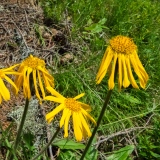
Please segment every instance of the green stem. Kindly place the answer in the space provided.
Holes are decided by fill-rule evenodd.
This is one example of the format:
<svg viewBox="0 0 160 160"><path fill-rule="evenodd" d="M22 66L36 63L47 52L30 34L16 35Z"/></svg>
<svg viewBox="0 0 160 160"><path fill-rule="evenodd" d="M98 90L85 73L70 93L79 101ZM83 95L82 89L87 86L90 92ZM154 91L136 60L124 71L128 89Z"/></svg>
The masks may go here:
<svg viewBox="0 0 160 160"><path fill-rule="evenodd" d="M17 148L20 141L21 133L23 128L27 113L29 105L29 101L27 97L26 100L25 105L22 117L19 128L17 134L15 142L13 148L15 154L17 149ZM9 160L13 160L13 153L9 158Z"/></svg>
<svg viewBox="0 0 160 160"><path fill-rule="evenodd" d="M87 145L80 159L81 160L83 160L89 148L96 133L102 119L106 109L111 96L112 90L109 90L109 91L106 98L102 109L98 119L97 122L97 124L94 129L92 135L89 140Z"/></svg>
<svg viewBox="0 0 160 160"><path fill-rule="evenodd" d="M107 95L104 103L100 114L97 121L97 124L94 129L92 135L89 140L87 145L83 153L82 154L81 158L79 159L82 160L83 160L91 144L96 133L98 129L104 114L109 102L111 96L112 90L109 90L108 94ZM114 79L116 79L117 74L118 70L118 66L116 62L116 65L114 75Z"/></svg>
<svg viewBox="0 0 160 160"><path fill-rule="evenodd" d="M14 150L16 150L19 142L20 140L20 138L22 130L26 117L29 105L29 101L27 97L26 99L25 105L24 109L21 121L18 131L14 146Z"/></svg>
<svg viewBox="0 0 160 160"><path fill-rule="evenodd" d="M38 157L48 148L57 135L60 130L59 126L57 130L58 131L56 131L50 140L47 144L36 156L31 159L32 160L37 160Z"/></svg>

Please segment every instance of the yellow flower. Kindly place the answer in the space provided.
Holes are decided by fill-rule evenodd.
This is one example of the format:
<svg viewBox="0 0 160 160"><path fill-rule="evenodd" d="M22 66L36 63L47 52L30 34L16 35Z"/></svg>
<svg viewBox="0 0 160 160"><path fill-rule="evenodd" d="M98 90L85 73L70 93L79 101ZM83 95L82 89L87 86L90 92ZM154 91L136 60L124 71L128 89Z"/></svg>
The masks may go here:
<svg viewBox="0 0 160 160"><path fill-rule="evenodd" d="M53 89L54 88L48 87L47 86L48 91L50 91L54 96L49 96L45 97L45 100L50 100L61 104L52 111L46 115L46 119L49 124L54 118L56 114L63 110L63 113L60 122L60 129L64 124L64 137L68 137L68 130L69 120L72 115L72 117L73 127L75 136L77 141L81 141L83 137L85 140L86 138L91 136L91 133L88 122L88 118L90 120L96 125L96 121L92 118L88 112L91 111L91 107L88 105L78 101L76 100L84 96L84 93L81 94L73 98L66 98L64 97ZM57 97L54 97L55 95Z"/></svg>
<svg viewBox="0 0 160 160"><path fill-rule="evenodd" d="M54 85L54 79L49 73L45 67L45 62L42 60L36 57L34 57L31 55L23 61L20 65L19 69L18 70L19 73L23 73L22 74L16 77L15 82L16 85L19 90L22 85L23 87L24 96L29 99L30 99L31 95L31 92L30 83L32 83L34 84L35 92L36 95L39 100L41 100L41 97L39 91L39 87L43 98L45 97L45 91L44 87L51 86L53 87Z"/></svg>
<svg viewBox="0 0 160 160"><path fill-rule="evenodd" d="M8 68L2 69L0 69L0 105L2 101L2 97L5 101L10 100L10 93L7 87L6 88L4 81L3 83L3 79L4 79L8 82L14 87L16 95L18 93L18 89L14 83L7 75L11 75L20 74L13 70L13 68L14 68L19 65L17 64Z"/></svg>
<svg viewBox="0 0 160 160"><path fill-rule="evenodd" d="M138 56L137 51L137 47L132 40L128 37L127 37L119 35L117 36L112 38L110 41L109 45L106 50L101 63L99 70L97 74L96 81L98 85L102 80L109 69L110 74L108 82L109 89L112 90L114 87L114 76L116 68L116 65L118 65L118 85L120 90L122 86L126 88L127 87L131 84L133 87L138 89L139 88L133 76L131 66L132 66L140 81L140 86L144 89L149 78Z"/></svg>

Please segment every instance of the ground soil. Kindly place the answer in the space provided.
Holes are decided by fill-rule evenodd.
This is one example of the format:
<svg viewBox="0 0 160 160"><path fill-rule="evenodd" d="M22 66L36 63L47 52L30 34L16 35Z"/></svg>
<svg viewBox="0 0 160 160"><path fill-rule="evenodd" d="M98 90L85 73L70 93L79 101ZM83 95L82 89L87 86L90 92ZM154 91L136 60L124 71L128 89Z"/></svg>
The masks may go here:
<svg viewBox="0 0 160 160"><path fill-rule="evenodd" d="M55 53L60 55L60 63L72 59L72 57L67 53L70 51L71 47L66 39L65 34L66 32L65 27L54 27L58 25L51 24L53 23L46 24L43 13L42 8L38 5L33 7L30 3L25 3L25 1L21 0L20 6L17 2L17 0L0 0L0 68L8 67L14 64L19 63L25 59L29 54L33 54L33 55L38 57L44 59L46 63L46 66L54 66L54 59ZM0 105L0 122L4 130L11 123L7 117L9 111L10 112L16 104L21 104L24 100L22 95L21 99L19 94L18 98L12 95L11 100L7 102L3 101Z"/></svg>
<svg viewBox="0 0 160 160"><path fill-rule="evenodd" d="M0 0L0 68L5 68L17 63L19 63L30 54L37 56L45 60L47 66L53 66L53 60L56 52L60 54L63 59L63 53L67 52L66 46L65 39L63 35L63 27L60 29L55 28L54 25L47 26L44 19L43 12L40 6L33 6L29 3L22 0L20 4L17 3L17 0ZM16 124L13 124L12 121L8 115L14 108L15 106L24 105L25 100L23 95L20 91L17 97L11 93L11 100L7 101L3 101L0 105L0 138L2 135L2 130L6 130L12 123L13 125L11 131L16 134L17 128ZM6 151L6 148L1 147L0 150L0 159L4 159ZM6 83L7 87L11 87L10 85ZM61 47L58 47L60 43ZM42 42L43 39L43 44ZM63 46L62 44L63 41Z"/></svg>
<svg viewBox="0 0 160 160"><path fill-rule="evenodd" d="M73 55L69 54L69 51L73 53L74 47L70 45L68 40L66 38L67 31L65 26L61 25L59 27L56 23L56 26L53 21L48 23L48 19L47 22L44 17L42 8L38 5L33 6L25 1L21 0L20 4L17 3L17 0L0 0L0 68L5 68L10 66L21 62L30 54L39 57L46 61L46 66L49 70L49 68L54 66L54 60L55 56L59 55L59 60L60 66L71 60L72 62ZM0 136L2 136L2 130L6 130L12 123L12 119L7 115L14 109L15 106L20 106L24 105L25 100L22 91L20 91L17 97L11 93L11 100L7 101L7 103L4 99L0 105ZM0 148L0 159L4 159L7 148ZM10 130L16 133L17 131L17 126L15 126ZM7 87L11 87L10 85L6 83Z"/></svg>
<svg viewBox="0 0 160 160"><path fill-rule="evenodd" d="M34 23L43 24L43 14L41 9L36 10L34 9L26 3L27 4L24 3L20 6L19 7L15 0L2 1L0 3L0 66L1 68L8 67L14 64L19 63L22 61L22 55L20 54L24 54L20 51L22 49L23 45L29 50L29 49L34 51L39 49L37 48L36 41L38 44L38 41L34 31ZM8 112L10 112L17 103L21 103L21 102L23 98L18 97L20 98L14 97L12 94L11 100L7 102L3 101L1 105L0 106L0 122L2 126L3 129L6 129L10 123L9 118L7 118ZM17 43L18 39L17 40L15 39L17 35L19 35L20 39L24 39L24 42L23 41L21 45ZM27 44L25 46L23 43Z"/></svg>

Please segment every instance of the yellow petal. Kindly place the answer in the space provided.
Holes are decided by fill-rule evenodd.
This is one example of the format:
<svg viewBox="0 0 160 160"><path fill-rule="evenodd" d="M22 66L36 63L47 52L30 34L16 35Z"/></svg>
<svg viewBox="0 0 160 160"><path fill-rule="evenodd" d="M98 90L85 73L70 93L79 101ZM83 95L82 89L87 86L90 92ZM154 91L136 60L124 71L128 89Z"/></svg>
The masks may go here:
<svg viewBox="0 0 160 160"><path fill-rule="evenodd" d="M110 64L113 57L113 52L111 48L109 46L106 51L102 60L102 62L99 70L96 77L96 83L99 84L102 80L107 72L108 68L108 67Z"/></svg>
<svg viewBox="0 0 160 160"><path fill-rule="evenodd" d="M20 88L22 85L23 75L22 75L18 76L18 78L13 82L16 84L17 88Z"/></svg>
<svg viewBox="0 0 160 160"><path fill-rule="evenodd" d="M112 90L114 87L114 79L115 69L117 61L117 53L114 54L114 59L112 69L111 75L108 81L109 90Z"/></svg>
<svg viewBox="0 0 160 160"><path fill-rule="evenodd" d="M82 132L83 127L80 116L81 113L79 112L80 113L76 112L78 113L74 112L76 113L73 112L74 115L75 113L76 119L76 127L78 128L79 132L79 140L77 141L81 141L83 137L83 130Z"/></svg>
<svg viewBox="0 0 160 160"><path fill-rule="evenodd" d="M15 88L16 94L18 93L18 89L13 81L7 76L4 77L6 80L7 81Z"/></svg>
<svg viewBox="0 0 160 160"><path fill-rule="evenodd" d="M53 110L54 111L49 112L46 116L46 121L49 123L54 119L55 115L59 113L64 107L64 104L60 104L60 105Z"/></svg>
<svg viewBox="0 0 160 160"><path fill-rule="evenodd" d="M51 87L47 87L47 90L53 95L57 97L65 99L65 97L64 97L54 89Z"/></svg>
<svg viewBox="0 0 160 160"><path fill-rule="evenodd" d="M75 137L77 141L81 141L82 139L82 132L80 128L77 124L78 121L81 121L80 117L76 114L78 113L73 112L72 119L73 117L73 125Z"/></svg>
<svg viewBox="0 0 160 160"><path fill-rule="evenodd" d="M99 75L102 69L107 58L108 53L109 51L109 49L108 46L105 52L100 65L99 70L97 74L97 77Z"/></svg>
<svg viewBox="0 0 160 160"><path fill-rule="evenodd" d="M145 88L145 84L146 84L144 79L143 78L139 69L137 65L137 61L136 61L134 56L131 56L130 60L134 70L138 77L140 81L140 84L142 88Z"/></svg>
<svg viewBox="0 0 160 160"><path fill-rule="evenodd" d="M16 67L20 65L21 64L16 64L8 68L2 69L6 72L9 71Z"/></svg>
<svg viewBox="0 0 160 160"><path fill-rule="evenodd" d="M13 71L9 71L11 72L5 72L5 74L9 74L16 75L21 75L21 73Z"/></svg>
<svg viewBox="0 0 160 160"><path fill-rule="evenodd" d="M45 77L47 77L52 80L54 80L54 78L49 74L47 70L46 70L40 66L38 66L38 70L39 70L43 73Z"/></svg>
<svg viewBox="0 0 160 160"><path fill-rule="evenodd" d="M15 83L18 89L22 86L23 83L22 82L23 78L23 74L25 70L24 71L24 67L20 66L18 70L19 74L20 72L21 74L16 76L14 83Z"/></svg>
<svg viewBox="0 0 160 160"><path fill-rule="evenodd" d="M64 103L64 99L55 97L53 96L47 96L43 99L46 100L53 101L59 103Z"/></svg>
<svg viewBox="0 0 160 160"><path fill-rule="evenodd" d="M10 95L9 91L5 85L2 79L0 77L0 94L2 95L3 99L7 101L8 100L10 99Z"/></svg>
<svg viewBox="0 0 160 160"><path fill-rule="evenodd" d="M84 139L88 138L89 137L83 125L82 126L82 134Z"/></svg>
<svg viewBox="0 0 160 160"><path fill-rule="evenodd" d="M135 53L135 58L137 62L137 64L142 76L145 84L146 86L147 80L148 82L149 77L142 64L140 60L139 59L138 55L136 54ZM145 88L145 86L143 87ZM141 85L141 87L142 87L142 86Z"/></svg>
<svg viewBox="0 0 160 160"><path fill-rule="evenodd" d="M33 76L33 81L29 80L31 79L30 74L34 71L29 67L28 66L27 75L27 79L25 80L28 80L24 83L27 83L25 85L28 99L30 99L31 95L31 91L30 82L32 82L33 84L34 78Z"/></svg>
<svg viewBox="0 0 160 160"><path fill-rule="evenodd" d="M118 70L119 76L118 81L119 91L121 89L122 85L122 73L123 75L122 70L122 63L121 54L118 54Z"/></svg>
<svg viewBox="0 0 160 160"><path fill-rule="evenodd" d="M49 81L48 80L44 73L42 73L42 75L46 89L48 87L50 87Z"/></svg>
<svg viewBox="0 0 160 160"><path fill-rule="evenodd" d="M85 94L86 93L82 93L73 98L74 99L76 100L84 96Z"/></svg>
<svg viewBox="0 0 160 160"><path fill-rule="evenodd" d="M17 86L18 90L19 90L23 83L23 76L20 75L18 79L17 77L17 81L15 81L15 85ZM16 94L16 90L13 88L14 93Z"/></svg>
<svg viewBox="0 0 160 160"><path fill-rule="evenodd" d="M147 82L149 78L149 77L146 71L145 70L145 69L142 64L137 54L135 54L136 60L138 62L138 66L141 71L143 74L146 80Z"/></svg>
<svg viewBox="0 0 160 160"><path fill-rule="evenodd" d="M0 105L2 102L2 97L0 92Z"/></svg>
<svg viewBox="0 0 160 160"><path fill-rule="evenodd" d="M37 71L39 84L42 94L43 99L45 97L45 93L43 85L39 71Z"/></svg>
<svg viewBox="0 0 160 160"><path fill-rule="evenodd" d="M91 132L89 128L89 126L86 121L82 114L80 112L79 116L82 124L87 132L88 136L90 137L91 136Z"/></svg>
<svg viewBox="0 0 160 160"><path fill-rule="evenodd" d="M64 122L67 116L70 112L70 110L65 108L63 111L62 116L60 122L60 129L64 124Z"/></svg>
<svg viewBox="0 0 160 160"><path fill-rule="evenodd" d="M71 111L69 111L67 116L66 117L64 124L64 137L68 137L68 130L69 120L71 115Z"/></svg>
<svg viewBox="0 0 160 160"><path fill-rule="evenodd" d="M54 80L53 82L50 78L49 80L48 77L44 77L43 80L44 78L44 83L46 88L49 87L55 88L54 87Z"/></svg>
<svg viewBox="0 0 160 160"><path fill-rule="evenodd" d="M33 73L33 79L35 90L36 95L39 100L41 100L39 92L37 87L36 74L36 70L33 70L32 75Z"/></svg>
<svg viewBox="0 0 160 160"><path fill-rule="evenodd" d="M23 71L23 82L22 80L23 84L23 92L25 97L27 98L28 96L28 89L27 84L28 86L27 78L26 74L27 76L27 68L25 67Z"/></svg>
<svg viewBox="0 0 160 160"><path fill-rule="evenodd" d="M126 64L126 57L127 55L122 54L122 59L123 71L124 75L123 80L123 87L125 87L125 88L129 86L130 85L130 81L128 79L127 69Z"/></svg>
<svg viewBox="0 0 160 160"><path fill-rule="evenodd" d="M90 117L92 116L88 113L82 108L81 111L83 114L84 115L87 117L96 125L96 122L93 117Z"/></svg>
<svg viewBox="0 0 160 160"><path fill-rule="evenodd" d="M139 89L139 88L133 76L130 63L130 59L128 57L126 60L126 65L128 69L128 75L131 83L133 87Z"/></svg>
<svg viewBox="0 0 160 160"><path fill-rule="evenodd" d="M91 106L88 105L84 103L80 102L78 102L82 107L82 108L88 112L92 111L91 110Z"/></svg>
<svg viewBox="0 0 160 160"><path fill-rule="evenodd" d="M20 66L19 70L17 71L22 74L16 76L15 81L14 81L18 89L22 86L22 82L24 70L24 68Z"/></svg>

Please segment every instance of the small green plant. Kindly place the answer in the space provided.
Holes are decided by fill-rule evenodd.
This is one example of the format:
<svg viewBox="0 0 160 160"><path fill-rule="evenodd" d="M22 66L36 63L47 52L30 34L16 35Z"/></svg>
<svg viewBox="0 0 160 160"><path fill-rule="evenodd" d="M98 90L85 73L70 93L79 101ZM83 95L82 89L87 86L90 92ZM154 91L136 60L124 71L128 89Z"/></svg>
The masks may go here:
<svg viewBox="0 0 160 160"><path fill-rule="evenodd" d="M23 136L23 143L25 143L21 145L22 147L22 153L24 153L24 159L27 159L25 160L30 159L31 159L31 156L32 158L35 152L34 141L34 135L33 135L30 133L24 133Z"/></svg>
<svg viewBox="0 0 160 160"><path fill-rule="evenodd" d="M131 160L131 156L129 159L129 157L134 150L135 146L134 148L134 145L130 145L126 146L122 148L117 151L116 151L111 155L107 157L107 160Z"/></svg>
<svg viewBox="0 0 160 160"><path fill-rule="evenodd" d="M0 152L1 150L0 155L1 160L2 159L2 156L4 156L8 155L9 151L12 152L11 146L12 146L10 142L10 141L12 138L12 134L11 129L12 125L8 126L4 131L1 125L0 123L0 132L1 130L0 137L0 143L1 141L0 146ZM3 155L4 153L6 155Z"/></svg>
<svg viewBox="0 0 160 160"><path fill-rule="evenodd" d="M37 24L36 23L34 27L35 31L35 32L39 40L40 44L44 47L45 46L45 42L43 37L42 34L43 34L42 31L42 27L41 27Z"/></svg>
<svg viewBox="0 0 160 160"><path fill-rule="evenodd" d="M139 136L138 141L138 146L139 154L140 158L144 158L149 160L150 159L159 159L160 157L160 147L159 143L160 139L160 134L159 129L160 125L159 121L156 121L154 125L154 128L150 130L146 130L145 133L142 134L142 136ZM158 115L157 119L159 117Z"/></svg>

